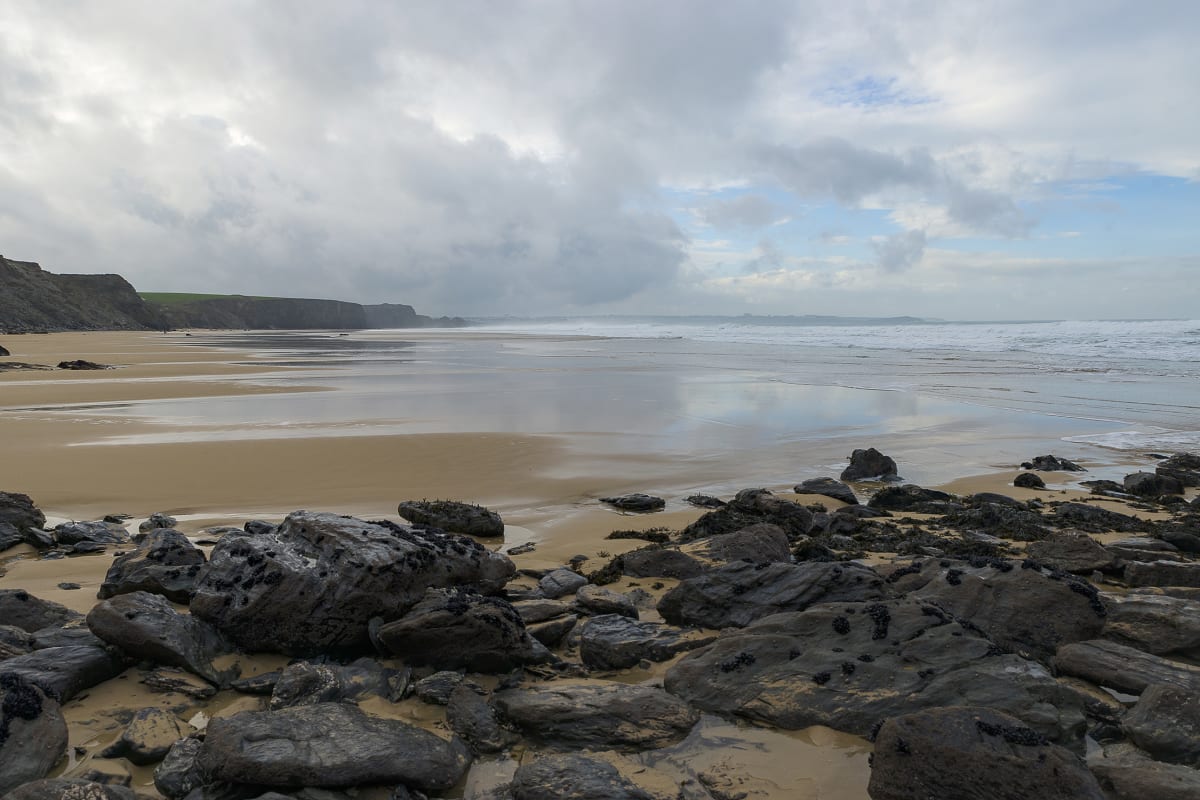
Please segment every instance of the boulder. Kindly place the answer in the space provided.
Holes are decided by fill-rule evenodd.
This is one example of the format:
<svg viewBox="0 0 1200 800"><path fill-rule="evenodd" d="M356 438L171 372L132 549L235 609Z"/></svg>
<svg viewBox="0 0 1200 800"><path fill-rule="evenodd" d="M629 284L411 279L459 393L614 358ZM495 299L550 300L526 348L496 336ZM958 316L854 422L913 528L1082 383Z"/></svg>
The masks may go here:
<svg viewBox="0 0 1200 800"><path fill-rule="evenodd" d="M745 626L759 618L783 611L798 611L816 603L881 599L889 595L881 577L868 567L852 563L807 562L800 564L774 563L759 565L743 562L734 563L684 581L666 593L658 603L658 611L666 621L676 625L696 625L717 629L730 626Z"/></svg>
<svg viewBox="0 0 1200 800"><path fill-rule="evenodd" d="M122 525L101 521L92 521L88 522L68 522L55 526L53 536L60 545L77 545L81 543L93 543L102 545L121 544L129 542L130 536Z"/></svg>
<svg viewBox="0 0 1200 800"><path fill-rule="evenodd" d="M704 567L698 560L676 549L654 547L635 550L617 557L620 570L626 576L643 578L654 577L665 577L683 579L694 577L703 573Z"/></svg>
<svg viewBox="0 0 1200 800"><path fill-rule="evenodd" d="M154 512L139 525L139 532L144 533L159 529L174 529L178 523L176 518L163 512Z"/></svg>
<svg viewBox="0 0 1200 800"><path fill-rule="evenodd" d="M369 523L349 517L300 511L292 513L271 533L224 538L213 548L208 566L203 570L190 606L193 615L210 623L237 644L250 651L276 651L300 656L350 648L365 648L369 645L368 622L376 616L388 621L398 619L422 598L427 588L471 584L486 594L498 591L516 570L508 557L490 551L472 539L458 535L405 528L389 522Z"/></svg>
<svg viewBox="0 0 1200 800"><path fill-rule="evenodd" d="M1193 800L1200 795L1200 771L1182 765L1168 764L1154 760L1129 743L1122 743L1104 748L1088 757L1088 766L1104 786L1109 789L1113 800Z"/></svg>
<svg viewBox="0 0 1200 800"><path fill-rule="evenodd" d="M789 539L808 534L813 529L813 513L800 504L774 496L772 492L764 489L746 489L741 491L724 507L708 513L686 527L680 534L680 540L686 542L721 534L732 533L762 522L774 524L783 530Z"/></svg>
<svg viewBox="0 0 1200 800"><path fill-rule="evenodd" d="M1022 463L1022 468L1027 470L1050 471L1086 471L1084 468L1064 458L1060 458L1053 455L1036 456L1029 462Z"/></svg>
<svg viewBox="0 0 1200 800"><path fill-rule="evenodd" d="M915 597L933 602L958 618L968 620L1000 647L1023 656L1048 663L1062 644L1097 638L1105 624L1107 611L1095 588L1085 581L1072 575L1041 570L1027 561L1022 568L1012 568L1011 562L999 561L998 565L975 568L965 565L942 568L939 576L920 589Z"/></svg>
<svg viewBox="0 0 1200 800"><path fill-rule="evenodd" d="M1171 685L1155 684L1147 687L1132 710L1122 719L1121 726L1132 742L1158 760L1194 766L1200 765L1200 694L1193 690Z"/></svg>
<svg viewBox="0 0 1200 800"><path fill-rule="evenodd" d="M414 690L417 697L427 704L448 705L453 692L464 680L464 676L461 672L445 670L437 672L417 681L414 686Z"/></svg>
<svg viewBox="0 0 1200 800"><path fill-rule="evenodd" d="M1103 638L1156 655L1176 654L1189 659L1200 659L1200 600L1190 600L1165 596L1131 594L1114 597L1105 601L1109 614L1102 634Z"/></svg>
<svg viewBox="0 0 1200 800"><path fill-rule="evenodd" d="M36 641L34 636L21 628L9 625L0 625L0 661L32 652L36 647Z"/></svg>
<svg viewBox="0 0 1200 800"><path fill-rule="evenodd" d="M201 567L206 561L204 554L182 534L172 529L156 529L147 534L139 535L135 549L115 558L100 587L98 597L102 599L137 591L143 591L162 595L175 602L186 604L193 594Z"/></svg>
<svg viewBox="0 0 1200 800"><path fill-rule="evenodd" d="M649 686L614 683L593 684L561 681L548 685L500 691L494 695L494 702L501 716L531 738L561 747L582 748L616 748L630 750L653 749L674 743L684 738L698 720L698 714L684 702L660 689Z"/></svg>
<svg viewBox="0 0 1200 800"><path fill-rule="evenodd" d="M1054 744L1015 718L986 708L954 707L921 711L885 720L876 737L869 791L872 800L927 800L937 798L964 800L1106 800L1101 788L1078 756Z"/></svg>
<svg viewBox="0 0 1200 800"><path fill-rule="evenodd" d="M43 649L52 647L79 646L107 647L107 643L95 636L86 625L86 621L82 618L77 622L73 622L66 626L43 628L33 634L36 649Z"/></svg>
<svg viewBox="0 0 1200 800"><path fill-rule="evenodd" d="M0 357L7 357L11 356L11 352L2 346L0 346Z"/></svg>
<svg viewBox="0 0 1200 800"><path fill-rule="evenodd" d="M217 670L213 665L213 658L232 649L212 626L196 616L178 613L168 600L160 595L140 591L114 597L98 603L87 616L88 626L96 636L137 659L182 668L219 686L226 685L235 675Z"/></svg>
<svg viewBox="0 0 1200 800"><path fill-rule="evenodd" d="M538 587L546 598L555 599L575 593L589 582L587 578L575 571L565 567L561 567L550 571L539 580Z"/></svg>
<svg viewBox="0 0 1200 800"><path fill-rule="evenodd" d="M0 618L4 624L16 627L31 633L50 627L57 627L84 619L83 615L55 602L38 598L21 589L0 589Z"/></svg>
<svg viewBox="0 0 1200 800"><path fill-rule="evenodd" d="M1162 683L1193 691L1200 691L1200 668L1180 662L1173 661L1109 641L1095 640L1064 645L1060 648L1054 660L1054 666L1058 673L1082 678L1095 684L1129 694L1141 694L1149 685Z"/></svg>
<svg viewBox="0 0 1200 800"><path fill-rule="evenodd" d="M120 674L127 665L123 659L107 649L90 646L65 646L47 648L0 662L0 680L9 676L19 676L59 702L64 703L86 689L93 687Z"/></svg>
<svg viewBox="0 0 1200 800"><path fill-rule="evenodd" d="M410 665L428 665L440 669L463 669L475 672L506 672L522 666L546 661L550 656L542 645L530 637L519 614L507 601L481 595L462 589L429 589L423 599L403 617L380 627L377 634L378 643L389 653L401 657Z"/></svg>
<svg viewBox="0 0 1200 800"><path fill-rule="evenodd" d="M194 790L208 783L209 779L198 766L197 761L204 740L189 737L175 742L155 769L153 777L155 788L163 795L174 800L179 800Z"/></svg>
<svg viewBox="0 0 1200 800"><path fill-rule="evenodd" d="M1015 487L1032 489L1044 489L1046 486L1044 480L1039 476L1032 472L1024 472L1016 476L1012 482Z"/></svg>
<svg viewBox="0 0 1200 800"><path fill-rule="evenodd" d="M1156 474L1176 480L1183 486L1188 487L1200 486L1200 455L1177 453L1159 462L1155 470Z"/></svg>
<svg viewBox="0 0 1200 800"><path fill-rule="evenodd" d="M1200 562L1162 561L1144 562L1135 561L1126 565L1124 576L1125 582L1132 587L1161 586L1200 587Z"/></svg>
<svg viewBox="0 0 1200 800"><path fill-rule="evenodd" d="M600 502L606 503L624 511L644 513L662 510L665 506L665 501L661 498L640 493L633 493L619 496L600 498Z"/></svg>
<svg viewBox="0 0 1200 800"><path fill-rule="evenodd" d="M26 538L22 532L9 522L0 521L0 552L3 552L17 545L25 542Z"/></svg>
<svg viewBox="0 0 1200 800"><path fill-rule="evenodd" d="M0 673L0 796L23 784L44 778L65 754L68 742L67 726L58 703L49 697L35 684L20 676Z"/></svg>
<svg viewBox="0 0 1200 800"><path fill-rule="evenodd" d="M477 685L464 681L457 686L450 695L446 711L447 721L454 732L459 736L478 754L491 754L500 752L515 743L518 737L510 731L502 727L495 710L489 701L486 691Z"/></svg>
<svg viewBox="0 0 1200 800"><path fill-rule="evenodd" d="M370 716L354 706L335 702L271 711L252 711L210 720L196 765L213 780L286 788L318 787L329 788L351 787L367 784L401 784L424 791L443 791L455 785L465 773L471 757L460 741L448 742L420 728L401 721Z"/></svg>
<svg viewBox="0 0 1200 800"><path fill-rule="evenodd" d="M580 631L579 650L581 659L589 669L604 670L617 670L633 667L644 659L654 662L667 661L676 655L708 644L716 638L716 633L689 632L670 626L652 622L639 622L620 615L611 614L592 618L587 621Z"/></svg>
<svg viewBox="0 0 1200 800"><path fill-rule="evenodd" d="M548 648L552 648L558 646L566 636L572 632L579 620L578 616L573 614L546 621L527 625L527 630L532 637Z"/></svg>
<svg viewBox="0 0 1200 800"><path fill-rule="evenodd" d="M410 674L406 671L387 668L374 659L363 657L347 665L298 661L288 665L278 674L271 687L269 708L274 709L327 702L352 702L372 696L381 697L391 702L400 701L408 687Z"/></svg>
<svg viewBox="0 0 1200 800"><path fill-rule="evenodd" d="M511 797L515 800L680 800L685 796L679 792L665 794L639 784L630 776L624 775L611 761L577 754L543 754L535 760L522 764L515 772L511 787ZM637 770L638 776L645 775L645 768Z"/></svg>
<svg viewBox="0 0 1200 800"><path fill-rule="evenodd" d="M1086 503L1068 502L1054 507L1054 521L1059 527L1080 529L1091 532L1108 532L1113 531L1132 532L1146 529L1146 524L1135 517Z"/></svg>
<svg viewBox="0 0 1200 800"><path fill-rule="evenodd" d="M700 709L793 730L822 725L866 737L880 719L942 706L980 705L1015 715L1052 740L1068 746L1080 746L1085 724L1080 700L1057 683L1042 665L1003 653L969 623L959 621L932 604L909 598L872 603L828 603L800 612L771 615L741 630L727 632L711 645L688 654L666 671L665 688Z"/></svg>
<svg viewBox="0 0 1200 800"><path fill-rule="evenodd" d="M1051 535L1043 540L1031 542L1026 549L1027 555L1038 562L1053 568L1077 574L1089 574L1094 571L1108 569L1114 565L1114 556L1105 547L1082 531L1065 530Z"/></svg>
<svg viewBox="0 0 1200 800"><path fill-rule="evenodd" d="M57 369L68 370L105 370L114 368L111 365L107 365L82 359L77 359L73 360L63 361L57 364Z"/></svg>
<svg viewBox="0 0 1200 800"><path fill-rule="evenodd" d="M592 615L600 615L615 614L637 620L639 613L632 600L625 595L597 586L588 584L582 587L576 592L575 605L581 612Z"/></svg>
<svg viewBox="0 0 1200 800"><path fill-rule="evenodd" d="M1175 547L1179 551L1194 555L1200 554L1200 535L1183 530L1165 530L1160 533L1161 539Z"/></svg>
<svg viewBox="0 0 1200 800"><path fill-rule="evenodd" d="M946 504L957 501L956 497L948 493L921 487L914 484L901 486L889 486L880 490L868 502L869 508L897 511L907 511L921 513L925 510L940 513L946 510Z"/></svg>
<svg viewBox="0 0 1200 800"><path fill-rule="evenodd" d="M171 667L158 667L143 672L139 680L143 684L161 692L182 694L196 699L205 700L214 696L217 692L217 688L209 681L179 668Z"/></svg>
<svg viewBox="0 0 1200 800"><path fill-rule="evenodd" d="M398 512L401 517L415 524L437 528L452 533L483 537L499 537L504 535L504 524L499 514L482 506L453 501L422 501L402 501L398 507Z"/></svg>
<svg viewBox="0 0 1200 800"><path fill-rule="evenodd" d="M746 561L758 564L770 562L790 562L791 554L788 536L780 526L769 523L759 523L731 533L716 535L693 541L688 548L689 553L712 562L723 563Z"/></svg>
<svg viewBox="0 0 1200 800"><path fill-rule="evenodd" d="M526 625L542 622L564 616L571 613L573 606L569 603L557 600L539 598L514 602L512 605Z"/></svg>
<svg viewBox="0 0 1200 800"><path fill-rule="evenodd" d="M1123 483L1125 491L1136 496L1154 498L1165 495L1179 495L1183 493L1183 486L1180 481L1167 475L1143 472L1138 472L1124 476Z"/></svg>
<svg viewBox="0 0 1200 800"><path fill-rule="evenodd" d="M156 707L150 707L139 710L117 740L103 750L100 755L105 758L126 758L136 765L143 766L161 761L176 742L191 733L193 729L170 712Z"/></svg>
<svg viewBox="0 0 1200 800"><path fill-rule="evenodd" d="M29 529L40 531L44 527L46 520L44 514L34 504L30 497L24 494L4 492L0 491L0 522L9 524L24 534Z"/></svg>
<svg viewBox="0 0 1200 800"><path fill-rule="evenodd" d="M131 788L114 784L107 784L81 779L56 778L39 780L24 784L5 795L3 800L136 800L137 796Z"/></svg>
<svg viewBox="0 0 1200 800"><path fill-rule="evenodd" d="M822 477L806 480L795 486L794 490L796 494L815 494L832 498L849 505L858 505L859 501L853 491L848 485L830 477Z"/></svg>
<svg viewBox="0 0 1200 800"><path fill-rule="evenodd" d="M895 461L890 457L884 455L873 447L866 449L856 449L851 453L849 466L842 471L840 477L841 481L858 481L875 478L884 478L897 475L897 466Z"/></svg>

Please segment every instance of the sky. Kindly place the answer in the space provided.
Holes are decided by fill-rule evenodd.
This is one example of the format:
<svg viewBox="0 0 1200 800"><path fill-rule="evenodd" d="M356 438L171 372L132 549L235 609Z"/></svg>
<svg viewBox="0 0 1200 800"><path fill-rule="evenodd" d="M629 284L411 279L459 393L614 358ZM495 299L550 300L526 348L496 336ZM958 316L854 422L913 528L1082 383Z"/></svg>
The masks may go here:
<svg viewBox="0 0 1200 800"><path fill-rule="evenodd" d="M0 253L58 272L121 273L141 290L213 292L408 303L423 313L473 316L641 313L903 315L969 320L1200 317L1200 3L1191 0L1020 0L795 2L706 0L255 1L6 0L0 6Z"/></svg>

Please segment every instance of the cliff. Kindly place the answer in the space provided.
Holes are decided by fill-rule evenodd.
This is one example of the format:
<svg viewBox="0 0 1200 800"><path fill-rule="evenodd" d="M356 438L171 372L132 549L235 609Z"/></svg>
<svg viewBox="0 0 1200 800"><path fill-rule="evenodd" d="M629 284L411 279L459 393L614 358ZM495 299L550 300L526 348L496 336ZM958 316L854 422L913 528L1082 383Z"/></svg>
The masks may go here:
<svg viewBox="0 0 1200 800"><path fill-rule="evenodd" d="M400 304L363 305L368 321L368 327L378 329L446 327L463 327L468 324L464 319L457 317L442 317L434 318L416 313L412 306Z"/></svg>
<svg viewBox="0 0 1200 800"><path fill-rule="evenodd" d="M21 332L76 330L153 330L166 328L168 324L158 311L145 302L125 279L118 275L58 275L46 272L36 263L11 260L0 256L0 332Z"/></svg>
<svg viewBox="0 0 1200 800"><path fill-rule="evenodd" d="M370 327L364 307L358 304L332 300L225 296L157 306L173 328L252 329L361 329Z"/></svg>

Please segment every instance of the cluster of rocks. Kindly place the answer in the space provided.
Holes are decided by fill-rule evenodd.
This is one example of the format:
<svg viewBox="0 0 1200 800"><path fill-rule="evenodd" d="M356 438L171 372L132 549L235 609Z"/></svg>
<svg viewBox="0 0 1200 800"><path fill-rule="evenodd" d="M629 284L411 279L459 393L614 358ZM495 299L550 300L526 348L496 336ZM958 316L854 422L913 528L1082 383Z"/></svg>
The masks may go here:
<svg viewBox="0 0 1200 800"><path fill-rule="evenodd" d="M793 730L819 725L874 740L872 798L1200 797L1200 509L1167 493L1138 495L1158 512L1156 522L1112 509L1124 502L1100 495L1089 502L1021 501L998 493L961 497L916 486L883 484L862 504L854 487L825 476L796 484L796 493L825 499L808 505L759 488L740 491L680 531L671 531L584 574L585 558L551 569L525 569L467 535L494 537L504 522L488 509L445 501L401 504L407 525L298 510L277 524L256 521L210 533L215 544L207 557L163 514L150 518L132 538L118 521L61 524L51 531L28 496L0 493L0 534L51 554L119 548L87 617L19 590L0 590L0 796L17 800L87 796L132 800L130 781L93 771L49 780L69 745L61 704L133 667L148 686L204 698L225 690L259 698L255 710L214 717L200 730L158 706L139 709L101 756L154 767L155 788L170 800L293 796L329 800L357 786L391 786L395 798L440 796L468 782L478 799L583 798L715 800L732 796L685 765L665 774L666 753L711 715ZM407 703L443 705L446 730L436 733L379 710ZM286 668L243 678L232 664L240 652L291 656ZM1191 455L1164 459L1165 470L1193 472ZM663 592L606 588L631 577ZM528 753L498 778L493 759ZM659 662L662 678L632 682L631 677ZM864 470L879 478L877 452Z"/></svg>

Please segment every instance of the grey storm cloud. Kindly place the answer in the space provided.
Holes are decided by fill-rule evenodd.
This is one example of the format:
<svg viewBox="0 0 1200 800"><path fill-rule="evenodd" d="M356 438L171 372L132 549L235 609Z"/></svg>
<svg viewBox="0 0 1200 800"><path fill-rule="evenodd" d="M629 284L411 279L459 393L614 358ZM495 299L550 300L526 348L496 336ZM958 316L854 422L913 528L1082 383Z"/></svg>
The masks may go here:
<svg viewBox="0 0 1200 800"><path fill-rule="evenodd" d="M920 230L911 230L887 237L872 244L876 254L879 267L887 272L899 272L909 269L919 262L926 248L926 234Z"/></svg>
<svg viewBox="0 0 1200 800"><path fill-rule="evenodd" d="M714 201L696 209L697 216L707 224L717 228L761 228L774 222L780 217L781 211L765 196L757 194L743 194L731 199Z"/></svg>

